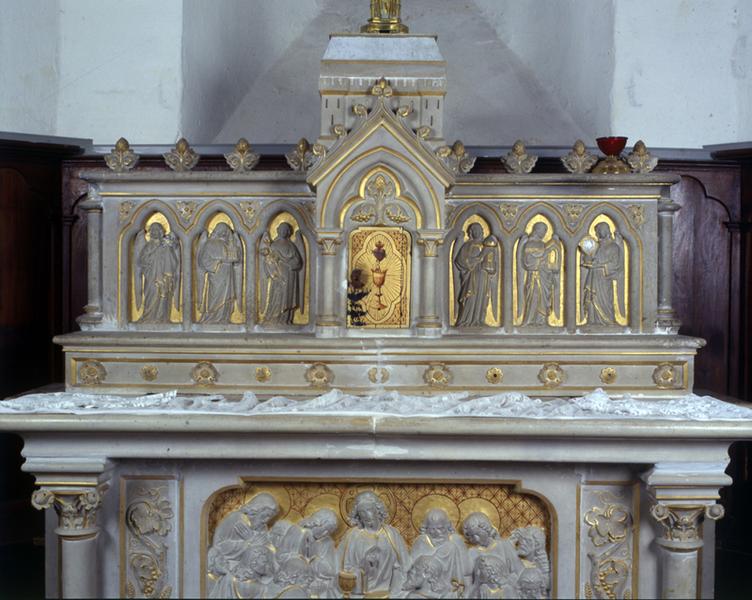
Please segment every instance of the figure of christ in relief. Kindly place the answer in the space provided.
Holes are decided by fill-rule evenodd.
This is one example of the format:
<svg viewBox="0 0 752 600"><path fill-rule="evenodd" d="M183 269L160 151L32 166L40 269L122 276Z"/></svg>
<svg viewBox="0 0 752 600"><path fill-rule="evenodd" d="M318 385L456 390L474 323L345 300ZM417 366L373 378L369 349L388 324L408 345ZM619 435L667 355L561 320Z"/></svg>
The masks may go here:
<svg viewBox="0 0 752 600"><path fill-rule="evenodd" d="M305 282L305 249L299 232L299 245L292 241L293 228L289 223L283 222L277 228L277 237L273 242L265 235L260 253L263 257L264 268L267 278L266 295L262 304L263 310L260 316L261 323L272 325L292 325L296 310L303 310Z"/></svg>
<svg viewBox="0 0 752 600"><path fill-rule="evenodd" d="M457 274L455 286L458 310L455 326L462 327L476 327L483 326L486 318L487 308L491 302L493 312L496 312L497 281L499 266L498 262L499 250L498 241L492 234L485 238L482 225L478 223L471 223L467 231L468 239L454 252L453 263Z"/></svg>
<svg viewBox="0 0 752 600"><path fill-rule="evenodd" d="M267 557L273 564L273 560L257 549L263 547L272 550L271 539L268 523L279 513L279 505L271 494L259 493L247 503L224 517L215 530L212 545L208 551L209 591L209 598L252 597L236 595L235 590L239 582L257 582L258 578L249 573L248 568L270 576L273 572L273 565L267 565ZM253 568L251 559L255 560L259 563Z"/></svg>
<svg viewBox="0 0 752 600"><path fill-rule="evenodd" d="M338 563L341 572L355 575L355 587L352 593L374 597L397 597L401 590L409 564L409 552L406 544L398 530L386 523L388 515L385 505L374 492L364 491L357 494L349 519L352 525L343 538L338 547Z"/></svg>
<svg viewBox="0 0 752 600"><path fill-rule="evenodd" d="M154 222L149 226L149 240L142 230L136 238L134 249L134 278L136 306L143 311L137 322L146 323L169 323L173 305L178 307L180 299L180 267L179 246L173 234L166 233L162 223Z"/></svg>
<svg viewBox="0 0 752 600"><path fill-rule="evenodd" d="M587 324L613 325L617 324L616 315L616 308L618 304L621 315L625 314L622 300L624 291L624 272L623 239L616 229L613 237L608 223L602 222L595 225L595 232L597 239L597 247L591 256L584 252L582 256L581 264L586 273L584 280L583 299L583 305Z"/></svg>
<svg viewBox="0 0 752 600"><path fill-rule="evenodd" d="M441 564L441 582L443 586L460 596L467 583L465 579L468 570L467 561L467 549L463 540L455 531L445 510L440 508L428 510L420 528L420 534L413 543L411 551L411 557L414 563L420 556L430 556Z"/></svg>
<svg viewBox="0 0 752 600"><path fill-rule="evenodd" d="M239 236L225 222L219 222L211 234L202 233L198 246L198 300L201 314L200 323L229 323L236 305L240 305L242 297L242 279L243 247Z"/></svg>
<svg viewBox="0 0 752 600"><path fill-rule="evenodd" d="M546 223L539 222L534 224L530 236L524 235L520 240L517 257L518 294L521 294L517 304L523 307L521 325L548 325L549 315L557 316L560 292L561 244L558 236L554 235L548 242L543 242L548 230Z"/></svg>

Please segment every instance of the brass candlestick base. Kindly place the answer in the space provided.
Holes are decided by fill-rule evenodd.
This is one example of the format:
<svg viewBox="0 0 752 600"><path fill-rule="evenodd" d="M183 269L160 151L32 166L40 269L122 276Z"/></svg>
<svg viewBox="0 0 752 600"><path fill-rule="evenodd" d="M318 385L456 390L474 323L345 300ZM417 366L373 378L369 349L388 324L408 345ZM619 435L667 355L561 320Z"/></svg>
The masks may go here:
<svg viewBox="0 0 752 600"><path fill-rule="evenodd" d="M409 33L408 27L401 22L401 0L371 0L371 16L368 21L368 24L361 27L361 32L366 33L386 34L403 33Z"/></svg>
<svg viewBox="0 0 752 600"><path fill-rule="evenodd" d="M598 174L624 174L632 172L629 166L620 156L610 155L599 161L593 169L591 173Z"/></svg>

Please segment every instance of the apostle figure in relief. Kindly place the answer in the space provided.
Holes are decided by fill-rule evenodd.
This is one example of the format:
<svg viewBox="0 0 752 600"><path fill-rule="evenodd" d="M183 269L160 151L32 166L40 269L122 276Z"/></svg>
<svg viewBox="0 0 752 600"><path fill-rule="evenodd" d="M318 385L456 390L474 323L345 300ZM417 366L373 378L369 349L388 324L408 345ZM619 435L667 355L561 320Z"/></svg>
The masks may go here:
<svg viewBox="0 0 752 600"><path fill-rule="evenodd" d="M137 308L144 309L138 322L147 323L170 323L171 308L179 305L180 283L181 276L180 269L179 247L174 235L166 233L162 224L154 221L149 227L148 241L144 231L140 231L136 238L134 249L135 262L134 267L135 300Z"/></svg>
<svg viewBox="0 0 752 600"><path fill-rule="evenodd" d="M482 224L471 223L467 231L468 239L461 246L457 242L453 260L455 271L455 288L457 295L457 317L455 325L465 327L478 327L484 325L487 309L490 301L494 314L496 311L499 246L497 240L492 234L484 239Z"/></svg>
<svg viewBox="0 0 752 600"><path fill-rule="evenodd" d="M484 513L475 512L468 515L463 524L463 532L467 541L471 546L468 551L469 564L475 566L478 558L487 555L494 555L503 561L510 573L519 574L523 568L522 563L513 545L509 540L501 538L498 531Z"/></svg>
<svg viewBox="0 0 752 600"><path fill-rule="evenodd" d="M477 557L473 570L473 586L468 597L486 599L519 598L519 590L516 583L517 575L510 570L508 562L494 554L488 554Z"/></svg>
<svg viewBox="0 0 752 600"><path fill-rule="evenodd" d="M385 505L373 491L364 491L357 494L349 519L352 525L340 543L338 550L338 563L341 572L355 575L355 587L353 592L371 597L395 597L400 593L409 564L409 554L407 546L399 531L386 523L388 515Z"/></svg>
<svg viewBox="0 0 752 600"><path fill-rule="evenodd" d="M411 557L414 562L421 556L431 556L441 564L441 578L448 589L459 591L464 587L467 568L467 551L464 541L455 531L445 510L436 508L428 511L419 530L420 534L413 543L411 551Z"/></svg>
<svg viewBox="0 0 752 600"><path fill-rule="evenodd" d="M243 247L239 236L225 222L219 222L211 234L202 233L198 245L198 279L197 283L199 307L201 314L200 323L229 323L236 306L240 306L242 295L242 277Z"/></svg>
<svg viewBox="0 0 752 600"><path fill-rule="evenodd" d="M261 323L273 325L292 325L296 309L304 310L305 262L305 250L302 240L302 234L298 234L298 243L292 242L293 228L289 223L283 222L277 228L277 237L273 242L265 235L260 253L263 257L264 268L267 278L266 293L262 303Z"/></svg>
<svg viewBox="0 0 752 600"><path fill-rule="evenodd" d="M308 587L312 580L312 575L310 567L306 561L299 556L288 556L280 565L274 576L273 580L265 589L265 598L310 598Z"/></svg>
<svg viewBox="0 0 752 600"><path fill-rule="evenodd" d="M525 598L547 598L550 585L550 565L545 546L546 542L545 533L540 527L530 526L517 529L510 535L510 540L515 546L523 565L523 569L518 580L521 596Z"/></svg>
<svg viewBox="0 0 752 600"><path fill-rule="evenodd" d="M405 593L404 598L456 598L460 597L450 586L444 576L443 565L437 558L427 555L422 555L413 561L412 565L408 571L403 589Z"/></svg>
<svg viewBox="0 0 752 600"><path fill-rule="evenodd" d="M624 285L624 272L623 239L616 229L613 237L608 223L602 222L596 225L595 232L597 239L597 247L592 255L583 252L581 264L586 274L584 278L583 303L587 324L616 325L616 306L623 316L626 312L623 305Z"/></svg>
<svg viewBox="0 0 752 600"><path fill-rule="evenodd" d="M518 246L517 259L518 294L521 294L517 304L523 307L523 325L546 325L550 314L556 315L560 292L559 288L561 261L561 246L558 236L554 235L547 243L543 241L548 229L544 222L534 223L530 236L523 235Z"/></svg>
<svg viewBox="0 0 752 600"><path fill-rule="evenodd" d="M230 513L218 524L214 534L213 543L208 552L208 565L210 586L209 593L211 598L238 597L231 592L238 581L245 581L249 579L243 570L248 568L252 548L256 548L251 554L263 563L257 548L265 547L272 551L271 539L268 524L279 511L279 506L273 496L267 493L260 493L240 508ZM269 567L269 575L273 571L273 567Z"/></svg>
<svg viewBox="0 0 752 600"><path fill-rule="evenodd" d="M272 548L265 545L252 545L242 554L242 559L235 568L232 574L231 585L229 589L218 585L211 589L209 593L209 598L224 598L257 599L268 597L269 588L274 586L274 560Z"/></svg>

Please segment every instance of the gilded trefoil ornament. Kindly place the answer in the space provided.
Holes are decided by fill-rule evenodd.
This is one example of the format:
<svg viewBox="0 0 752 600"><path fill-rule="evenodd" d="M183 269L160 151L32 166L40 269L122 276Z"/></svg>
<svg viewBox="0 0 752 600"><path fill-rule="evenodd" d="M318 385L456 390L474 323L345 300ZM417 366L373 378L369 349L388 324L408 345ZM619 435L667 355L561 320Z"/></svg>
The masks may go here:
<svg viewBox="0 0 752 600"><path fill-rule="evenodd" d="M598 161L598 156L588 153L585 145L583 141L579 139L574 144L571 151L566 155L561 158L562 163L570 173L581 174L589 172L595 165Z"/></svg>
<svg viewBox="0 0 752 600"><path fill-rule="evenodd" d="M457 140L452 146L445 146L441 147L436 151L436 155L443 160L446 166L456 175L461 173L466 174L473 168L476 158L467 153L465 146L461 141Z"/></svg>
<svg viewBox="0 0 752 600"><path fill-rule="evenodd" d="M200 159L200 155L193 150L185 138L180 138L173 149L163 155L165 162L173 171L180 172L190 171L194 168Z"/></svg>
<svg viewBox="0 0 752 600"><path fill-rule="evenodd" d="M233 151L224 155L227 163L234 172L238 173L249 172L257 165L261 156L253 151L249 142L244 138L240 138Z"/></svg>
<svg viewBox="0 0 752 600"><path fill-rule="evenodd" d="M514 144L512 150L505 156L500 158L507 172L515 174L526 174L531 172L537 161L538 157L527 153L525 146L522 140L517 140Z"/></svg>
<svg viewBox="0 0 752 600"><path fill-rule="evenodd" d="M305 172L314 165L317 159L323 159L326 155L326 148L320 144L315 144L312 146L306 138L301 138L294 148L285 155L287 162L291 169L298 172Z"/></svg>
<svg viewBox="0 0 752 600"><path fill-rule="evenodd" d="M633 172L643 174L652 172L658 164L658 158L651 155L643 141L639 140L634 146L632 151L626 158L626 160Z"/></svg>
<svg viewBox="0 0 752 600"><path fill-rule="evenodd" d="M108 167L112 170L119 173L126 172L134 168L138 162L140 157L131 149L128 141L124 137L120 137L117 141L113 150L107 155L105 155L104 159Z"/></svg>

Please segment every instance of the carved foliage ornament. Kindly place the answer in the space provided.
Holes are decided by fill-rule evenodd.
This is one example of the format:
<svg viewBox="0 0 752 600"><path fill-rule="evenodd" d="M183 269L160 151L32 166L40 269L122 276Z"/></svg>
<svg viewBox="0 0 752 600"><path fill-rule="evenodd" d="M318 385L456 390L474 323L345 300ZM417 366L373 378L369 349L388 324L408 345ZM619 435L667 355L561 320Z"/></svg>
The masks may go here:
<svg viewBox="0 0 752 600"><path fill-rule="evenodd" d="M60 528L64 530L85 531L96 527L96 512L101 503L101 495L98 489L60 493L43 488L33 492L31 500L32 506L38 510L43 510L54 506L60 520Z"/></svg>
<svg viewBox="0 0 752 600"><path fill-rule="evenodd" d="M285 155L286 160L291 169L297 172L305 172L314 165L317 161L322 159L326 156L327 150L322 144L314 144L313 147L306 138L301 138L293 149Z"/></svg>
<svg viewBox="0 0 752 600"><path fill-rule="evenodd" d="M659 389L670 389L676 386L677 381L676 374L674 367L671 363L662 363L656 367L656 368L653 372L653 381Z"/></svg>
<svg viewBox="0 0 752 600"><path fill-rule="evenodd" d="M321 388L325 388L331 385L334 380L334 374L329 368L329 367L322 363L315 363L308 368L305 373L305 379L312 387Z"/></svg>
<svg viewBox="0 0 752 600"><path fill-rule="evenodd" d="M204 361L195 365L191 372L191 376L194 382L198 385L208 386L216 384L219 379L219 373L212 363Z"/></svg>
<svg viewBox="0 0 752 600"><path fill-rule="evenodd" d="M127 221L135 205L132 201L128 200L120 202L119 209L119 219L121 223Z"/></svg>
<svg viewBox="0 0 752 600"><path fill-rule="evenodd" d="M639 140L635 145L632 152L626 157L626 160L633 172L643 174L649 173L653 171L657 165L658 161L658 158L651 155L643 141Z"/></svg>
<svg viewBox="0 0 752 600"><path fill-rule="evenodd" d="M492 384L500 384L503 380L503 372L500 368L495 367L487 369L485 377L487 381Z"/></svg>
<svg viewBox="0 0 752 600"><path fill-rule="evenodd" d="M539 381L547 388L554 388L559 386L566 381L566 376L562 368L556 363L545 363L538 374Z"/></svg>
<svg viewBox="0 0 752 600"><path fill-rule="evenodd" d="M173 588L166 583L167 576L166 559L168 548L164 540L173 527L172 523L174 514L171 502L163 496L164 487L144 487L139 488L137 493L128 505L125 512L125 522L128 532L127 558L130 569L129 574L135 575L135 579L142 595L147 598L169 598ZM136 598L136 589L130 576L126 584L126 598Z"/></svg>
<svg viewBox="0 0 752 600"><path fill-rule="evenodd" d="M194 168L200 159L200 155L193 150L185 138L180 138L173 149L163 155L165 162L173 171L180 172L190 171Z"/></svg>
<svg viewBox="0 0 752 600"><path fill-rule="evenodd" d="M469 173L475 164L476 158L467 153L464 144L458 140L451 146L443 146L436 150L436 155L443 160L445 165L456 175Z"/></svg>
<svg viewBox="0 0 752 600"><path fill-rule="evenodd" d="M233 151L224 155L227 163L234 172L238 173L249 172L256 166L260 159L260 155L253 151L249 142L244 138L240 138Z"/></svg>
<svg viewBox="0 0 752 600"><path fill-rule="evenodd" d="M385 225L387 220L396 224L403 224L411 219L397 201L396 192L396 184L392 178L383 173L377 173L370 178L364 189L364 200L350 216L351 220L360 223L367 223L373 220L375 225Z"/></svg>
<svg viewBox="0 0 752 600"><path fill-rule="evenodd" d="M185 222L190 222L195 212L197 205L195 201L177 201L176 205L180 218Z"/></svg>
<svg viewBox="0 0 752 600"><path fill-rule="evenodd" d="M424 371L423 378L428 385L434 387L441 387L448 386L452 381L453 377L449 368L442 364L432 364Z"/></svg>
<svg viewBox="0 0 752 600"><path fill-rule="evenodd" d="M562 163L570 173L579 174L586 173L594 167L598 160L597 156L587 152L586 147L583 141L578 139L573 146L572 150L568 154L561 158Z"/></svg>
<svg viewBox="0 0 752 600"><path fill-rule="evenodd" d="M584 516L584 520L588 527L588 536L593 549L587 553L590 564L590 573L589 582L585 584L585 594L587 598L598 598L611 599L631 597L631 591L627 589L632 568L632 540L633 518L629 508L612 493L602 491L596 493L600 501L598 506L593 506Z"/></svg>
<svg viewBox="0 0 752 600"><path fill-rule="evenodd" d="M98 361L91 360L81 363L78 370L78 378L81 384L86 385L99 385L106 379L107 372L104 366Z"/></svg>
<svg viewBox="0 0 752 600"><path fill-rule="evenodd" d="M502 163L507 171L514 174L526 174L531 172L537 161L538 157L527 153L525 146L522 140L517 140L514 144L512 150L505 156L501 158Z"/></svg>
<svg viewBox="0 0 752 600"><path fill-rule="evenodd" d="M104 159L108 167L112 170L119 173L126 172L134 168L139 160L139 156L134 153L128 142L123 136L117 141L113 150L107 155L105 155Z"/></svg>

